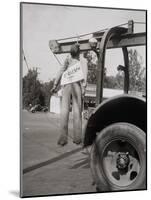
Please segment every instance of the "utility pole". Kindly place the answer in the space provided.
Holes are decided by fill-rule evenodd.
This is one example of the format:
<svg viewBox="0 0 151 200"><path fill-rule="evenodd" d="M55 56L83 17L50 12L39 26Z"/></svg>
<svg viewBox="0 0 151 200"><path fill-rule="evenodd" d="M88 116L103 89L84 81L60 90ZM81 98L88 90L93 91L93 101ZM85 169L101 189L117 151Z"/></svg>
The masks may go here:
<svg viewBox="0 0 151 200"><path fill-rule="evenodd" d="M25 56L24 50L22 50L23 52L23 58L26 64L28 70L29 70L29 66L27 60Z"/></svg>

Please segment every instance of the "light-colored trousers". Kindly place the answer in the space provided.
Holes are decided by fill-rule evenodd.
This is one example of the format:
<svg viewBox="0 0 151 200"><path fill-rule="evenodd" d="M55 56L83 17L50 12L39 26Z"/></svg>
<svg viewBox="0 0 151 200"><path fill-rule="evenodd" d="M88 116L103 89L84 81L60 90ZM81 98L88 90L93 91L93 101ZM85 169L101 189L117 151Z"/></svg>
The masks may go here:
<svg viewBox="0 0 151 200"><path fill-rule="evenodd" d="M72 102L73 120L73 140L79 139L82 138L82 94L80 82L77 82L75 83L68 84L63 86L62 91L62 95L61 112L61 135L67 136L68 134L68 133L69 115L71 103L71 96L72 98Z"/></svg>

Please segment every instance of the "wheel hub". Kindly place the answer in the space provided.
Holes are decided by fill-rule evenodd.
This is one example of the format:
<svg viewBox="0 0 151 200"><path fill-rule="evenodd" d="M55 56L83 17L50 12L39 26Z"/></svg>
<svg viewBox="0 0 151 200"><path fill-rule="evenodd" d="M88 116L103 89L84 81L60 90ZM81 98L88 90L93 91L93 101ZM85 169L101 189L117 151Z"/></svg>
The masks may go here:
<svg viewBox="0 0 151 200"><path fill-rule="evenodd" d="M140 160L137 152L135 149L129 142L120 140L117 139L108 143L104 151L103 156L103 169L106 176L110 182L110 183L118 186L119 187L124 187L129 185L133 183L138 175L140 171Z"/></svg>
<svg viewBox="0 0 151 200"><path fill-rule="evenodd" d="M119 152L116 162L116 165L119 170L122 170L128 168L129 162L130 164L129 153L128 152L124 153L126 152Z"/></svg>

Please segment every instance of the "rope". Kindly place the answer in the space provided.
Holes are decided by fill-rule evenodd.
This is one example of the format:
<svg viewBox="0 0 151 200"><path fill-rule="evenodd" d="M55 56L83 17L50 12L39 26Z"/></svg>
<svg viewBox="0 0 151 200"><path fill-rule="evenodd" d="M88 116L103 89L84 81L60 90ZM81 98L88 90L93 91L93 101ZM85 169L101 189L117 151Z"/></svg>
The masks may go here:
<svg viewBox="0 0 151 200"><path fill-rule="evenodd" d="M79 38L82 37L95 33L107 30L108 29L102 29L102 30L94 32L86 33L88 34L83 34L79 35ZM57 41L61 41L70 39L77 38L77 36L71 36L73 37L68 37L60 39L57 39Z"/></svg>
<svg viewBox="0 0 151 200"><path fill-rule="evenodd" d="M59 64L59 65L63 66L63 65L58 58L55 53L52 52L54 51L51 51L53 54L55 58Z"/></svg>
<svg viewBox="0 0 151 200"><path fill-rule="evenodd" d="M140 24L145 25L147 23L143 22L140 22L134 21L135 24Z"/></svg>
<svg viewBox="0 0 151 200"><path fill-rule="evenodd" d="M110 28L105 28L107 29L102 29L94 32L90 32L86 34L82 34L78 36L79 38L82 37L92 34L105 31L109 29ZM77 36L70 36L72 37L60 38L62 39L57 39L57 41L61 41L70 39L77 38ZM127 25L129 23L122 23L124 24L120 24L114 27L120 26L119 27Z"/></svg>
<svg viewBox="0 0 151 200"><path fill-rule="evenodd" d="M116 26L114 27L121 27L127 25L128 25L128 23L124 23Z"/></svg>
<svg viewBox="0 0 151 200"><path fill-rule="evenodd" d="M86 34L83 34L79 35L79 38L82 37L92 34L105 31L109 29L110 28L105 28L107 29L102 29L94 32L90 32ZM77 36L70 36L72 37L60 38L62 39L57 39L57 41L61 41L71 39L77 38ZM124 24L120 24L114 27L121 27L129 24L127 23L122 23ZM138 21L134 22L134 23L139 24L147 24L144 22L136 22Z"/></svg>

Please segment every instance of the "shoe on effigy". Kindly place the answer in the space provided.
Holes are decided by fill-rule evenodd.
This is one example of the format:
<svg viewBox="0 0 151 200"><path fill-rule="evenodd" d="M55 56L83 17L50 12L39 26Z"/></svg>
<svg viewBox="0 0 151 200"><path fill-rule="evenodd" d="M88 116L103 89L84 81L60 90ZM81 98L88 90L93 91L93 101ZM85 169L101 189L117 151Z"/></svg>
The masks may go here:
<svg viewBox="0 0 151 200"><path fill-rule="evenodd" d="M68 143L68 139L66 135L61 135L58 141L58 145L64 146Z"/></svg>
<svg viewBox="0 0 151 200"><path fill-rule="evenodd" d="M77 144L78 145L82 143L82 141L81 137L76 137L73 139L73 143Z"/></svg>

